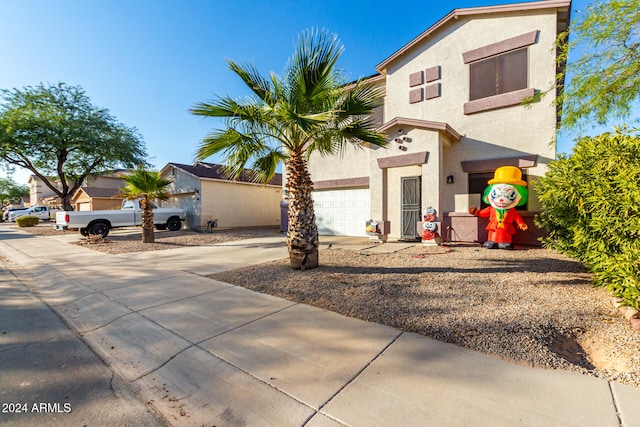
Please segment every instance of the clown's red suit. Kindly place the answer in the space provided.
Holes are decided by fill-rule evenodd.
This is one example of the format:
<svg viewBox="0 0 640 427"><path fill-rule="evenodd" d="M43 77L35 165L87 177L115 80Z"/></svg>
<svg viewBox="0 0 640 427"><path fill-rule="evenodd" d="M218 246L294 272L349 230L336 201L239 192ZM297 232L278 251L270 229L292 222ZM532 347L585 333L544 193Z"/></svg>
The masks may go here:
<svg viewBox="0 0 640 427"><path fill-rule="evenodd" d="M514 226L514 222L520 230L527 230L527 226L521 216L516 209L512 208L505 211L497 210L490 206L484 209L474 211L473 214L478 217L490 218L488 226L486 228L488 231L488 241L498 243L505 243L512 244L512 236L517 232Z"/></svg>
<svg viewBox="0 0 640 427"><path fill-rule="evenodd" d="M489 218L488 232L488 240L484 243L485 247L492 249L498 248L503 249L512 249L512 237L516 231L514 222L520 230L527 231L527 226L515 207L525 205L528 197L527 184L522 178L520 169L513 166L505 166L495 169L494 178L488 181L489 186L485 190L482 200L491 206L479 211L476 207L471 207L468 212L477 217Z"/></svg>

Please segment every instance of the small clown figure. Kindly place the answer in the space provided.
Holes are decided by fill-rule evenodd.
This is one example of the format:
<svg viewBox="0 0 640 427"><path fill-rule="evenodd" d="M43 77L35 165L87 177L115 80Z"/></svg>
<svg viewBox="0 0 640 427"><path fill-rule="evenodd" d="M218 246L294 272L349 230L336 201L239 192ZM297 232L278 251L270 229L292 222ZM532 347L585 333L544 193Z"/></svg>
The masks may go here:
<svg viewBox="0 0 640 427"><path fill-rule="evenodd" d="M514 222L521 231L525 231L529 228L515 208L526 204L528 195L527 184L522 178L522 174L519 168L511 166L497 168L494 174L494 178L488 181L489 186L485 189L483 200L491 206L479 211L476 207L469 208L469 213L477 217L489 218L488 231L488 240L484 244L485 248L493 249L497 247L501 249L512 249L512 237L516 231Z"/></svg>

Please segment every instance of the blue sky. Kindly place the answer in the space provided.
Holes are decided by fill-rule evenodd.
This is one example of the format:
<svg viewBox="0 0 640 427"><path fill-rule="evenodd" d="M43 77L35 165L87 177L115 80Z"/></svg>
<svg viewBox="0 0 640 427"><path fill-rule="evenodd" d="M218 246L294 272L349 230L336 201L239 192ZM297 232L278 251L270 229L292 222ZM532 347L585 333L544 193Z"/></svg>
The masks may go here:
<svg viewBox="0 0 640 427"><path fill-rule="evenodd" d="M0 88L9 89L32 85L62 82L82 86L95 105L108 109L120 122L137 128L144 138L151 163L160 168L168 162L191 163L198 143L217 124L212 119L204 120L189 114L187 110L197 102L211 99L213 94L239 96L248 92L225 64L227 58L256 65L263 74L281 71L292 52L297 37L303 30L314 27L326 28L337 33L346 48L340 64L353 79L375 73L375 66L455 8L512 3L516 1L486 0L418 3L406 1L394 2L391 8L389 1L286 0L282 1L150 0L0 0L0 52L2 56L0 71ZM572 148L571 138L562 136L557 150L568 152ZM17 182L25 183L29 172L17 170L13 177ZM584 10L587 0L573 0L573 10Z"/></svg>

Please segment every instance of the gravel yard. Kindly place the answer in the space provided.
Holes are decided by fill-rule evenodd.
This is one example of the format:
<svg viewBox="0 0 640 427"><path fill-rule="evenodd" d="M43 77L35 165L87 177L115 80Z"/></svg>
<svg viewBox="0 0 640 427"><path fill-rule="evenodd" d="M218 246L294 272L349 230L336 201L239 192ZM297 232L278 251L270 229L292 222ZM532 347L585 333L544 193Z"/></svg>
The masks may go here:
<svg viewBox="0 0 640 427"><path fill-rule="evenodd" d="M287 259L217 274L210 277L265 293L330 310L341 314L387 325L486 353L517 363L543 368L571 370L640 387L640 332L632 330L627 320L612 305L605 289L591 287L589 275L578 262L544 249L532 248L510 251L485 249L473 244L454 244L447 247L426 247L418 245L397 252L382 254L340 246L320 250L320 268L303 272L291 270ZM139 233L108 236L106 243L86 245L92 249L110 253L121 253L148 250L169 249L189 245L204 245L252 237L273 235L277 229L217 229L210 234L190 231L156 232L156 244L141 244ZM21 230L46 235L57 233L47 227L32 227Z"/></svg>
<svg viewBox="0 0 640 427"><path fill-rule="evenodd" d="M141 233L138 228L113 229L104 241L100 243L89 243L82 238L77 231L70 230L65 232L53 230L52 226L44 222L41 226L20 228L16 226L11 226L23 231L42 236L52 236L64 234L78 235L78 240L75 244L83 245L97 251L114 254L171 249L186 246L193 246L208 245L255 237L272 236L279 233L279 229L271 227L260 227L225 229L216 229L212 232L198 232L189 230L169 231L155 231L155 243L145 244L141 243Z"/></svg>
<svg viewBox="0 0 640 427"><path fill-rule="evenodd" d="M628 321L612 306L606 290L590 286L590 277L578 263L568 258L540 248L509 251L489 250L470 244L445 247L424 247L420 245L391 254L377 254L345 249L320 250L320 268L303 272L291 270L286 260L216 274L209 277L262 292L358 318L391 326L493 355L514 362L536 367L571 370L640 387L640 332L631 329Z"/></svg>

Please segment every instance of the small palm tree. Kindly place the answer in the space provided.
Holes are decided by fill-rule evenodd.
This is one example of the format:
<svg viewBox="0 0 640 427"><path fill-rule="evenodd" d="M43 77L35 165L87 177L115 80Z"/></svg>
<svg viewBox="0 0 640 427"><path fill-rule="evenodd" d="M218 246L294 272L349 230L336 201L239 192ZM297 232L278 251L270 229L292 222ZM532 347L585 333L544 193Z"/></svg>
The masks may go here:
<svg viewBox="0 0 640 427"><path fill-rule="evenodd" d="M128 199L135 199L140 198L140 204L142 212L141 224L142 228L142 243L151 243L155 242L153 211L152 200L165 200L168 196L164 190L172 181L167 179L161 178L160 173L155 171L148 171L141 166L132 173L123 177L126 184L121 189L121 195Z"/></svg>
<svg viewBox="0 0 640 427"><path fill-rule="evenodd" d="M268 78L260 75L254 66L229 61L229 68L238 75L253 93L251 97L237 101L228 96L206 103L198 103L189 111L198 116L226 118L226 129L216 130L204 138L196 154L196 160L203 160L216 153L225 152L227 159L226 170L231 177L237 177L245 171L246 164L250 162L256 182L267 182L274 176L279 161L284 161L288 172L287 187L289 202L287 243L292 267L296 269L310 269L318 266L318 250L319 242L312 197L313 187L307 164L311 154L332 155L341 153L347 141L359 146L364 143L380 146L387 144L385 136L376 130L372 115L374 109L382 104L383 89L362 80L349 84L335 65L344 49L336 36L326 31L309 30L300 36L297 47L282 76L272 73Z"/></svg>

